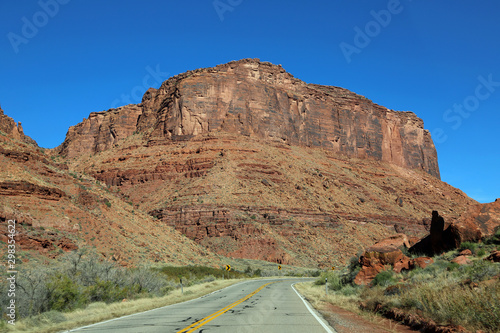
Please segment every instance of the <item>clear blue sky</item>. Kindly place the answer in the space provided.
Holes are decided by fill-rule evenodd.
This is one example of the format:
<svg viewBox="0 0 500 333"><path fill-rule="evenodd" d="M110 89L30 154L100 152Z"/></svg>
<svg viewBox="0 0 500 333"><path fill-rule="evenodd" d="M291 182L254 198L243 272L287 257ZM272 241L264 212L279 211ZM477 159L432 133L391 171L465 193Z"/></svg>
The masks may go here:
<svg viewBox="0 0 500 333"><path fill-rule="evenodd" d="M422 0L380 1L286 1L236 0L130 1L60 0L22 1L0 1L0 102L7 115L22 123L26 134L35 139L40 146L50 148L62 143L69 126L77 124L91 112L139 101L148 86L158 87L163 79L185 71L249 57L280 64L293 75L307 82L345 87L391 109L413 111L424 120L425 128L431 131L437 147L442 179L481 202L491 202L500 196L499 153L500 95L500 2L495 0L481 1L426 1Z"/></svg>

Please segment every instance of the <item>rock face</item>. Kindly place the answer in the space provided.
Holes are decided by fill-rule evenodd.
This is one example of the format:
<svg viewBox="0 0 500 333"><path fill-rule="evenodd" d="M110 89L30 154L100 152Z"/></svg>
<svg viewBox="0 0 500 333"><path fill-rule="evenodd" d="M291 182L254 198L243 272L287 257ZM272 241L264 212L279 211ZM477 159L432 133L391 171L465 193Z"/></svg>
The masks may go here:
<svg viewBox="0 0 500 333"><path fill-rule="evenodd" d="M281 67L253 59L246 59L210 68L193 71L178 75L164 82L159 89L150 89L145 93L142 103L102 112L91 113L88 119L70 129L64 142L59 149L60 154L70 157L103 151L135 132L146 134L150 140L187 140L197 135L220 131L269 140L289 145L320 147L355 158L367 158L387 162L410 169L420 169L438 178L439 174L436 151L429 132L424 130L422 121L414 113L393 111L378 105L363 97L342 88L307 84L295 78Z"/></svg>

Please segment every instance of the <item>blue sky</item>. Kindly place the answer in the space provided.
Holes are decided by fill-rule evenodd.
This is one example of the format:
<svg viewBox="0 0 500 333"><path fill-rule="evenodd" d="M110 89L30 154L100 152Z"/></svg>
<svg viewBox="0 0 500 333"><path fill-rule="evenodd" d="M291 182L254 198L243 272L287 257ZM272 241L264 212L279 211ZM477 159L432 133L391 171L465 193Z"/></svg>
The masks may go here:
<svg viewBox="0 0 500 333"><path fill-rule="evenodd" d="M0 103L6 114L21 122L26 134L35 139L40 146L50 148L62 143L68 128L78 123L91 112L140 101L143 92L150 86L157 87L168 77L188 70L215 65L244 58L257 58L279 64L295 76L307 82L345 87L391 109L413 111L424 120L425 128L431 131L437 148L442 179L480 202L490 202L500 197L499 154L500 120L500 41L500 1L426 1L422 0L358 1L319 1L203 0L163 1L27 0L0 2Z"/></svg>

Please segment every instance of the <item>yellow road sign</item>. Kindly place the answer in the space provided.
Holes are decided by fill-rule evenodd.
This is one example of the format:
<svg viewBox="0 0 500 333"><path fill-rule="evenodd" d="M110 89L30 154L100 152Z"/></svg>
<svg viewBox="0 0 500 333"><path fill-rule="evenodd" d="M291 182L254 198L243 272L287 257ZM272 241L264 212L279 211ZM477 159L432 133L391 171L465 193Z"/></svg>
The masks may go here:
<svg viewBox="0 0 500 333"><path fill-rule="evenodd" d="M334 270L335 270L335 267L333 265L331 269Z"/></svg>
<svg viewBox="0 0 500 333"><path fill-rule="evenodd" d="M281 265L279 265L278 268L280 271L282 269Z"/></svg>
<svg viewBox="0 0 500 333"><path fill-rule="evenodd" d="M226 270L229 271L231 270L231 266L230 265L226 265Z"/></svg>

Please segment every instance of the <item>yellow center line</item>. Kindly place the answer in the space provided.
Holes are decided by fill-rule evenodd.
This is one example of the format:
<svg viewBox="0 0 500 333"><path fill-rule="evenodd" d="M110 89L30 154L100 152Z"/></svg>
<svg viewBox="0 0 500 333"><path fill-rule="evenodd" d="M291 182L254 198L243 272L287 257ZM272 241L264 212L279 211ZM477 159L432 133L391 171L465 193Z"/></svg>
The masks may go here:
<svg viewBox="0 0 500 333"><path fill-rule="evenodd" d="M251 293L244 297L231 304L212 314L200 320L181 330L176 333L191 333L219 316L233 308L246 300L250 298L257 293L267 286L276 282L271 282L263 285Z"/></svg>

